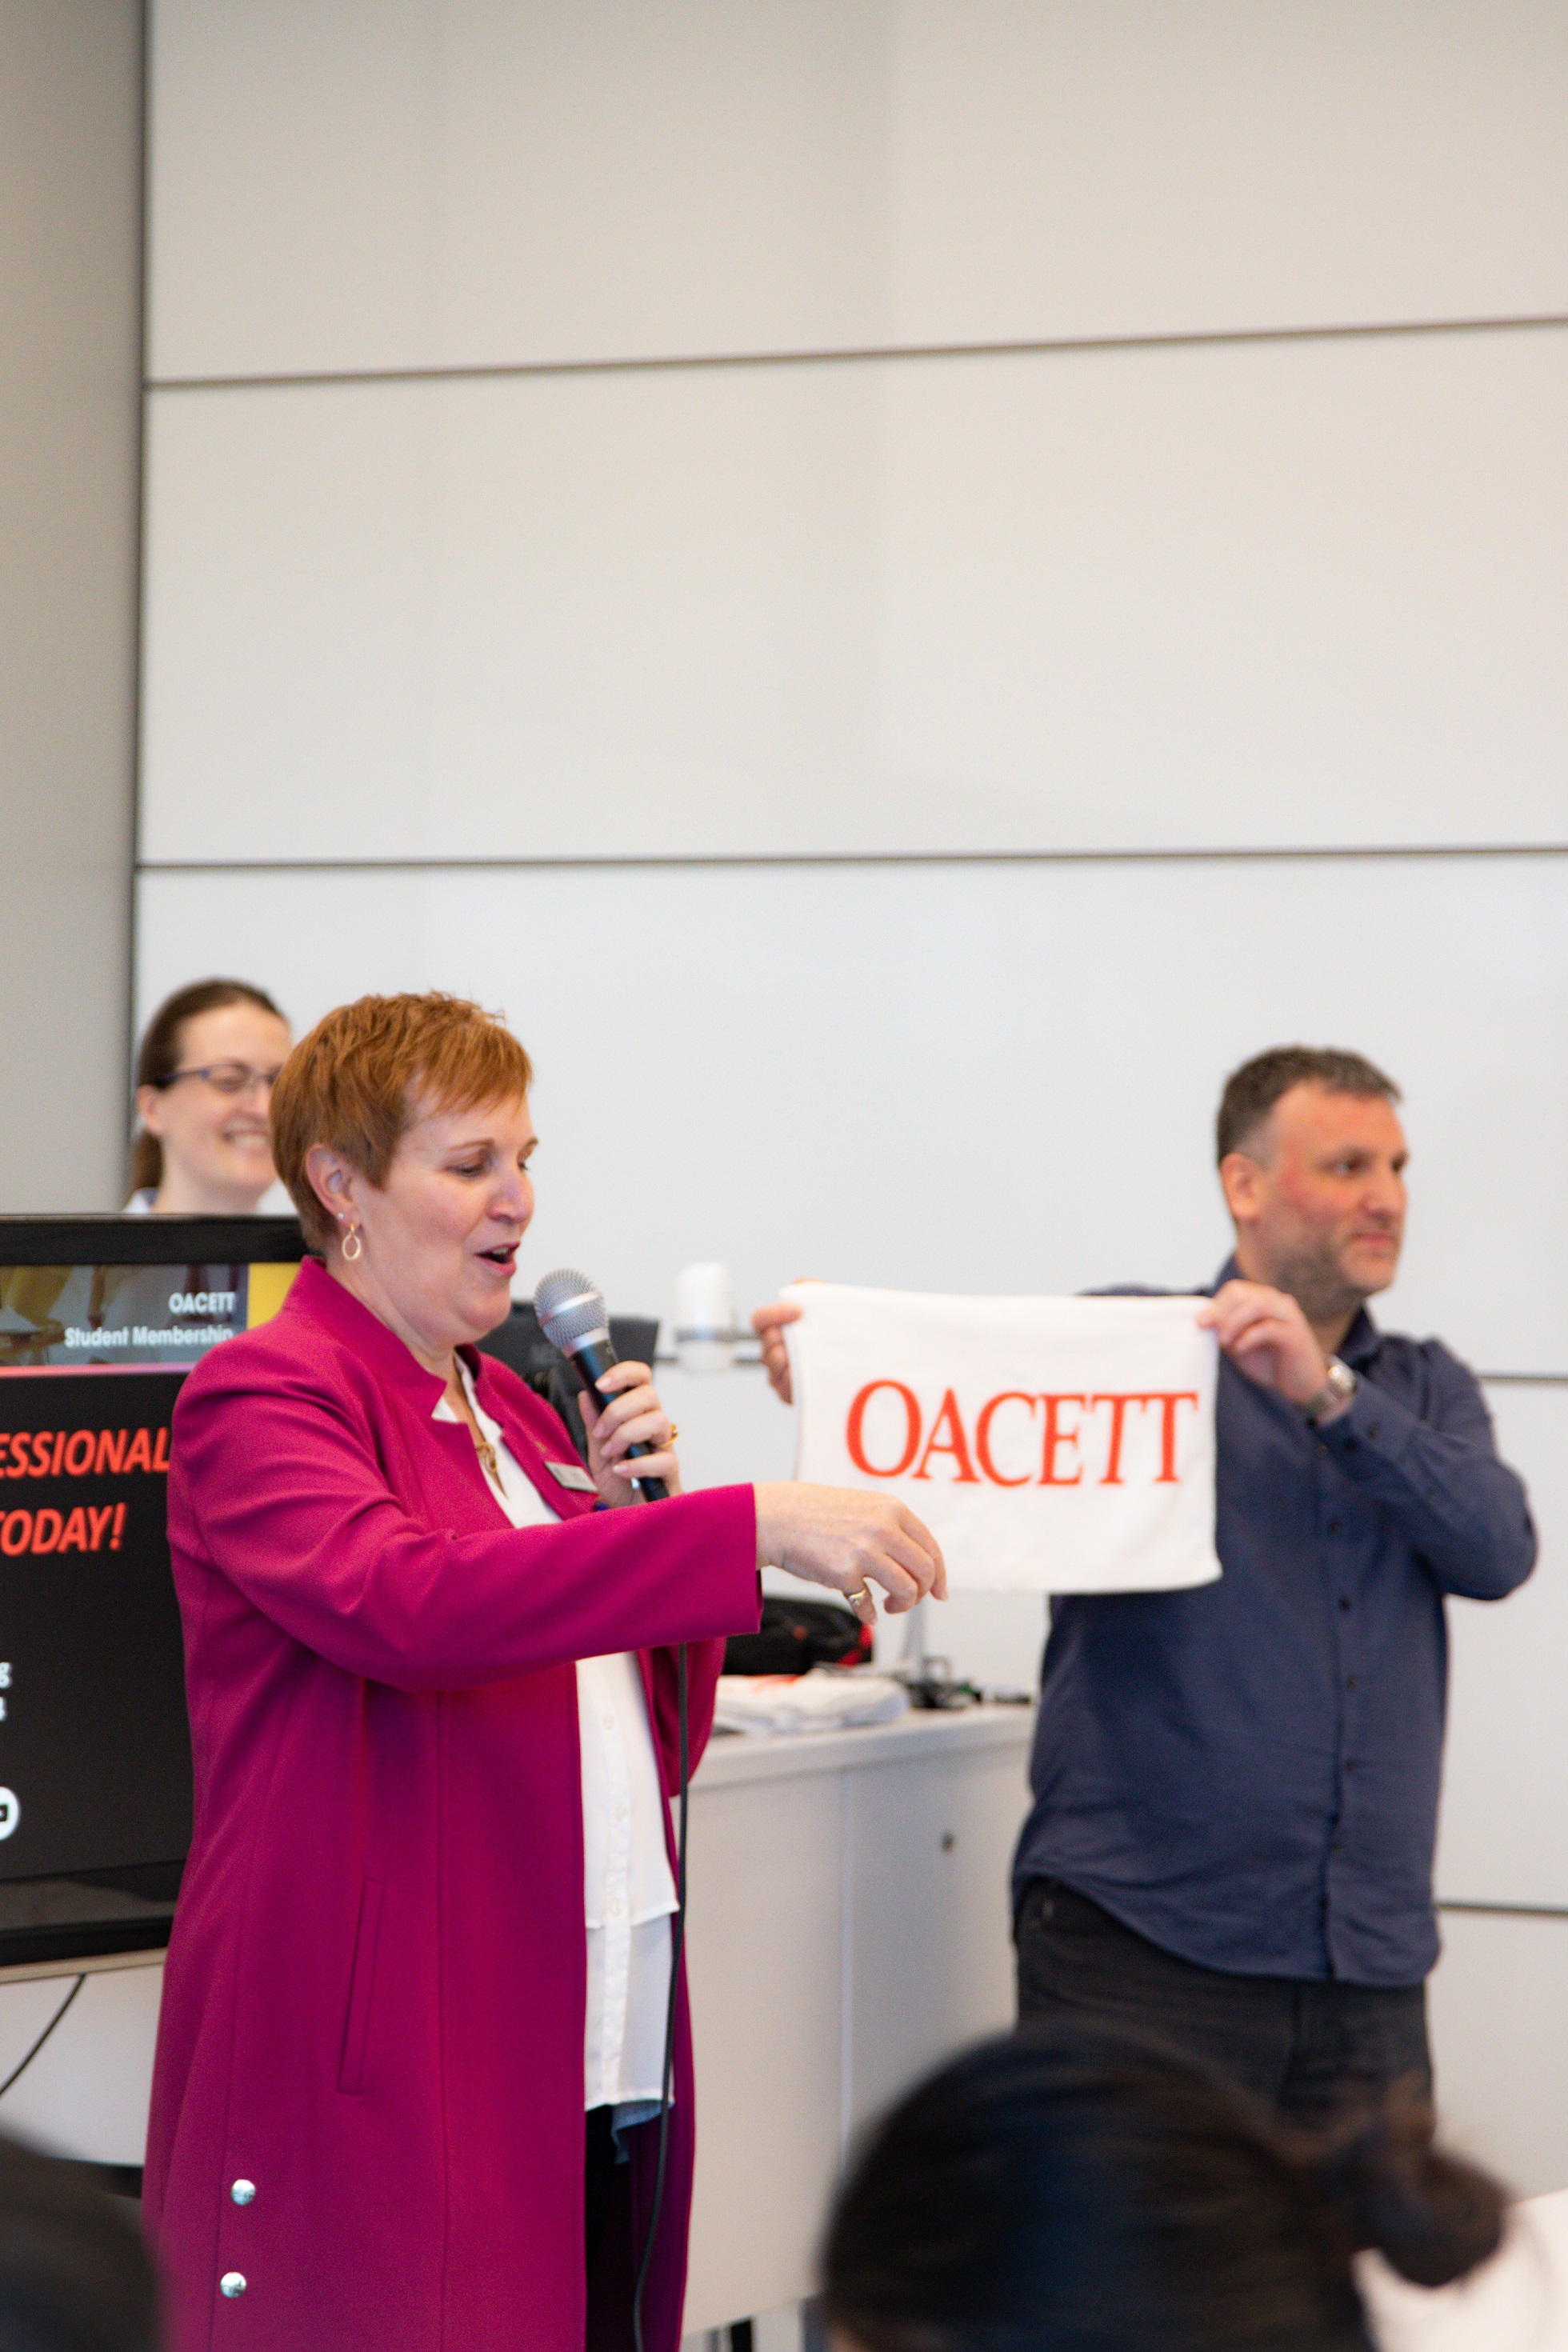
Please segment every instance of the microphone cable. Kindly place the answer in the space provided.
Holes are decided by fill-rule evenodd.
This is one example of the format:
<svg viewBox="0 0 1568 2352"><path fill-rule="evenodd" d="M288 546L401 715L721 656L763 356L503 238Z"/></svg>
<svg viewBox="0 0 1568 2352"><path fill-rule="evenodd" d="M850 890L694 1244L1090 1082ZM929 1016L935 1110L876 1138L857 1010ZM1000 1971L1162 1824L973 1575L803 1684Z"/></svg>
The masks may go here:
<svg viewBox="0 0 1568 2352"><path fill-rule="evenodd" d="M0 2098L6 2094L37 2056L86 1984L86 1971L77 1976L67 1995L32 2045L0 2084Z"/></svg>
<svg viewBox="0 0 1568 2352"><path fill-rule="evenodd" d="M677 1650L677 1676L679 1769L676 1851L677 1905L672 1926L670 1979L666 2020L655 2187L647 2233L636 2281L632 2314L634 2352L644 2352L643 2300L660 2218L666 2182L679 1996L685 1935L687 1895L687 1847L689 1785L689 1669L688 1646L682 1643Z"/></svg>
<svg viewBox="0 0 1568 2352"><path fill-rule="evenodd" d="M689 1780L689 1658L687 1644L677 1647L677 1699L679 1721L679 1783L676 1869L677 1903L671 1931L670 1979L666 2017L655 2184L647 2228L637 2273L632 2311L634 2352L644 2352L643 2303L666 2191L679 1985L685 1941ZM562 1268L543 1276L535 1287L534 1308L544 1336L571 1360L584 1388L596 1388L597 1381L616 1361L605 1299L591 1279L576 1268ZM644 1504L668 1498L668 1491L661 1479L635 1479ZM644 1442L629 1448L630 1458L654 1450Z"/></svg>

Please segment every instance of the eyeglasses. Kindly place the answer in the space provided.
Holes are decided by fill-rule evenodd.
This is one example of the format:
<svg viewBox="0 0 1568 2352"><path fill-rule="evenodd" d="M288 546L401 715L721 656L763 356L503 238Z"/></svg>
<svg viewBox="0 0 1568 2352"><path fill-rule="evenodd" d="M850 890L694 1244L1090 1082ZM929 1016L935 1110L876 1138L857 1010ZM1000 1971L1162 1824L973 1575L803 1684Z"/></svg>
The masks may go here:
<svg viewBox="0 0 1568 2352"><path fill-rule="evenodd" d="M176 1069L153 1084L160 1090L165 1090L185 1077L202 1079L218 1094L237 1098L256 1087L269 1093L279 1074L281 1065L266 1071L254 1069L242 1062L225 1061L210 1065Z"/></svg>

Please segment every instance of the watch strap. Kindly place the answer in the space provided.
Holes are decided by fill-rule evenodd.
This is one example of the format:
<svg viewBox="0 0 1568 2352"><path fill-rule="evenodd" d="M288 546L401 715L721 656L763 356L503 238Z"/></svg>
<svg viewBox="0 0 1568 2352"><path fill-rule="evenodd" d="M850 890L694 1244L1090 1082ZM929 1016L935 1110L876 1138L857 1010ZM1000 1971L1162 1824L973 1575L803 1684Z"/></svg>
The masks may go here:
<svg viewBox="0 0 1568 2352"><path fill-rule="evenodd" d="M1315 1426L1328 1412L1348 1402L1353 1396L1359 1384L1357 1374L1338 1357L1330 1358L1323 1385L1301 1408L1309 1424Z"/></svg>

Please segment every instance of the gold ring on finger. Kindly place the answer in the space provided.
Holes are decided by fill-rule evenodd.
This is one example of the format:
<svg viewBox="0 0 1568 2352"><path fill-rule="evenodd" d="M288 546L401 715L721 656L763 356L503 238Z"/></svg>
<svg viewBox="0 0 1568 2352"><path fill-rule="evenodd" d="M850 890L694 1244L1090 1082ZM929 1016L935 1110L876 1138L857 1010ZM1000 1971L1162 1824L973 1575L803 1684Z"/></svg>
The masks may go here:
<svg viewBox="0 0 1568 2352"><path fill-rule="evenodd" d="M679 1438L679 1424L672 1421L669 1425L668 1435L665 1443L668 1445L673 1445Z"/></svg>

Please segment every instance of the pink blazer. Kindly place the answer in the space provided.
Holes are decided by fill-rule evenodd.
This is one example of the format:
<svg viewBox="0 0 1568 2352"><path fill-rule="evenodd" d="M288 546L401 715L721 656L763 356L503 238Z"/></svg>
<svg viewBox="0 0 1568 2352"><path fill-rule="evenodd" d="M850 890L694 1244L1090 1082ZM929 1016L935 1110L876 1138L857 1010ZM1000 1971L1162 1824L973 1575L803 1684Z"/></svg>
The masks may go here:
<svg viewBox="0 0 1568 2352"><path fill-rule="evenodd" d="M562 1525L515 1530L488 1487L466 1427L430 1419L443 1384L319 1265L309 1262L277 1319L214 1350L189 1377L174 1412L168 1525L185 1639L196 1795L194 1839L170 1948L153 2084L144 2210L166 2273L174 2352L564 2352L627 2340L630 2266L653 2185L646 2160L620 2176L621 2210L589 2294L583 2260L584 1863L574 1660L637 1649L668 1787L676 1770L674 1643L690 1643L692 1761L705 1743L723 1635L758 1623L753 1496L742 1486L607 1514L546 1466L574 1457L557 1416L500 1364L475 1359L480 1397ZM692 2078L683 1985L667 2208L645 2306L648 2347L673 2352L679 2336L692 2157Z"/></svg>

